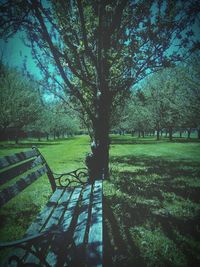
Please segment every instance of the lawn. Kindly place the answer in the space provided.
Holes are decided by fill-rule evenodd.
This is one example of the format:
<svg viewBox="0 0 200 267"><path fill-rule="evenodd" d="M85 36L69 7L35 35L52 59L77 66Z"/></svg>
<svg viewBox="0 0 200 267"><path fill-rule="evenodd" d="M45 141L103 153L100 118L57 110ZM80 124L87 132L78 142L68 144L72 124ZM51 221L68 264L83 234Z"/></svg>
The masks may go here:
<svg viewBox="0 0 200 267"><path fill-rule="evenodd" d="M176 138L171 144L166 138L156 142L153 137L139 139L127 135L125 136L111 136L111 175L109 180L104 182L104 246L105 266L129 267L134 266L138 267L147 266L200 266L200 186L200 143L193 139L189 140ZM0 212L0 233L1 239L7 240L21 237L27 227L45 203L51 192L46 175L37 181L21 194L6 204ZM16 146L11 143L1 143L0 157L30 148L33 143L38 146L52 168L56 172L68 171L83 166L85 154L89 151L89 138L84 136L61 140L44 142L36 142L30 139Z"/></svg>

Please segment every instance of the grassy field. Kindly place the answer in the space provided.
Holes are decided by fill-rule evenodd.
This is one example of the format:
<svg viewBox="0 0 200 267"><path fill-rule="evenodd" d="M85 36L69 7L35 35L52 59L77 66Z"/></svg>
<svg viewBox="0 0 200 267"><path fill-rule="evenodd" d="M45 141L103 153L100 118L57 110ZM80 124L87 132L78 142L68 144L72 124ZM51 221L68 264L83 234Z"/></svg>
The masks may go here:
<svg viewBox="0 0 200 267"><path fill-rule="evenodd" d="M200 143L195 139L188 140L176 138L171 144L166 138L156 142L153 137L139 139L128 136L112 136L110 163L111 173L110 179L104 182L104 244L105 266L129 267L134 266L138 267L147 266L161 266L165 267L172 266L200 266L200 180ZM21 194L6 204L0 212L0 232L1 240L10 240L21 237L27 227L44 205L51 192L46 175L32 185ZM0 156L11 154L31 147L33 143L38 146L52 168L56 172L68 171L83 166L85 154L89 151L89 138L84 136L63 140L43 142L36 142L29 140L16 146L11 143L1 143Z"/></svg>

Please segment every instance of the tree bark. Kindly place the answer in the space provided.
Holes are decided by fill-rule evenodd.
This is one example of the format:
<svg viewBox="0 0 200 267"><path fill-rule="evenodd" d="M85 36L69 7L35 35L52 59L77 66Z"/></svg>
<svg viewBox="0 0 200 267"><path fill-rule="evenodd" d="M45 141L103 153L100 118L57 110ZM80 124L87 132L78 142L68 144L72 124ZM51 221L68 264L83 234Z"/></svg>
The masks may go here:
<svg viewBox="0 0 200 267"><path fill-rule="evenodd" d="M142 132L142 136L144 139L145 135L145 132L143 130Z"/></svg>
<svg viewBox="0 0 200 267"><path fill-rule="evenodd" d="M172 141L172 127L170 125L169 130L169 140Z"/></svg>
<svg viewBox="0 0 200 267"><path fill-rule="evenodd" d="M160 130L158 128L156 131L156 136L157 140L160 140Z"/></svg>
<svg viewBox="0 0 200 267"><path fill-rule="evenodd" d="M109 146L110 142L109 137L109 130L110 110L110 106L108 102L110 97L106 97L106 95L102 96L99 102L99 107L98 114L97 118L94 123L94 139L95 143L98 147L97 152L97 174L98 172L96 179L101 178L102 178L102 174L103 175L105 179L109 177Z"/></svg>
<svg viewBox="0 0 200 267"><path fill-rule="evenodd" d="M41 141L41 135L39 131L38 134L38 141Z"/></svg>
<svg viewBox="0 0 200 267"><path fill-rule="evenodd" d="M200 128L197 129L198 135L198 139L200 139Z"/></svg>
<svg viewBox="0 0 200 267"><path fill-rule="evenodd" d="M187 128L188 137L187 137L189 140L191 133L191 128L189 128L188 130Z"/></svg>

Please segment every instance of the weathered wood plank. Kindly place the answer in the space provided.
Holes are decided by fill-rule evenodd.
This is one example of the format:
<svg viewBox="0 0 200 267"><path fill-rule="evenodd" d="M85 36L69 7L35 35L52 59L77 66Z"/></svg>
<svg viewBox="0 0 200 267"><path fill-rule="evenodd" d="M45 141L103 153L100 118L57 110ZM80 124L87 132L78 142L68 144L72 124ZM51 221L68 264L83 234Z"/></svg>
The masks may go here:
<svg viewBox="0 0 200 267"><path fill-rule="evenodd" d="M7 156L0 158L0 169L6 167L10 166L19 162L33 157L39 154L37 152L35 149L33 149L28 151L18 153L8 156Z"/></svg>
<svg viewBox="0 0 200 267"><path fill-rule="evenodd" d="M58 204L56 208L52 214L46 225L44 229L45 231L51 229L53 225L57 226L63 214L63 213L66 209L71 196L72 190L71 191L70 189L65 191L60 199Z"/></svg>
<svg viewBox="0 0 200 267"><path fill-rule="evenodd" d="M39 165L43 162L40 156L35 159L31 159L18 165L4 171L0 173L0 185L1 185L18 176L22 174L28 170L33 168Z"/></svg>
<svg viewBox="0 0 200 267"><path fill-rule="evenodd" d="M75 246L75 254L74 265L77 266L82 266L83 262L85 262L86 254L86 246L85 242L87 235L89 220L89 214L91 207L90 208L91 203L91 199L92 185L88 184L85 189L83 193L80 211L74 232L73 238Z"/></svg>
<svg viewBox="0 0 200 267"><path fill-rule="evenodd" d="M39 232L43 229L45 224L47 224L48 221L53 211L57 205L59 201L61 196L63 195L64 189L57 189L53 194L44 208L38 215L36 219L30 226L27 231L25 236L27 236L38 233Z"/></svg>
<svg viewBox="0 0 200 267"><path fill-rule="evenodd" d="M64 211L66 210L68 202L72 194L72 191L74 190L70 189L65 190L63 189L59 189L63 191L63 193L58 202L56 206L46 222L43 224L42 231L47 231L51 229L55 226L56 227L58 227L59 223ZM39 245L38 249L41 251L44 258L45 261L45 257L46 253L48 253L49 246L49 242L52 243L54 238L55 237L52 237L48 240L50 241L44 240L38 245ZM25 259L25 263L30 264L38 264L39 262L38 258L35 257L35 256L28 254L27 255ZM45 213L45 217L46 219L46 215Z"/></svg>
<svg viewBox="0 0 200 267"><path fill-rule="evenodd" d="M72 219L76 206L77 206L80 195L82 188L80 187L76 187L74 191L69 203L66 211L65 211L63 219L60 226L61 226L62 231L67 231L71 223Z"/></svg>
<svg viewBox="0 0 200 267"><path fill-rule="evenodd" d="M94 185L93 192L92 212L91 213L91 224L89 230L88 241L88 245L86 253L86 266L89 267L102 267L103 257L103 231L102 210L102 181L96 181Z"/></svg>
<svg viewBox="0 0 200 267"><path fill-rule="evenodd" d="M28 237L38 233L42 230L43 227L50 217L53 211L57 205L61 196L63 195L64 189L57 189L53 194L44 208L38 215L36 219L29 227L24 237ZM22 249L16 249L11 253L12 257L14 255L20 258L20 259L24 258L27 253ZM3 266L7 267L8 265L7 259L3 265ZM14 263L10 265L9 266L13 267L17 265ZM38 264L38 260L35 258L34 257L35 263L37 262Z"/></svg>
<svg viewBox="0 0 200 267"><path fill-rule="evenodd" d="M88 184L85 189L83 194L81 206L80 213L78 217L77 224L75 229L73 238L74 238L75 245L78 246L83 244L85 236L85 233L88 221L88 215L90 203L90 197L92 188L92 184Z"/></svg>
<svg viewBox="0 0 200 267"><path fill-rule="evenodd" d="M76 207L77 207L81 192L81 188L79 187L80 188L75 188L75 189L69 201L68 205L65 210L63 218L59 226L62 232L62 234L54 239L54 241L46 258L46 260L50 266L65 266L66 262L67 255L70 251L67 251L67 246L72 242L69 238L69 236L68 231L71 224Z"/></svg>
<svg viewBox="0 0 200 267"><path fill-rule="evenodd" d="M47 172L46 166L43 166L37 170L18 180L15 184L8 187L4 189L0 192L0 207L4 205L6 203L12 198L17 195L17 194L23 190L29 185L36 180L45 173Z"/></svg>

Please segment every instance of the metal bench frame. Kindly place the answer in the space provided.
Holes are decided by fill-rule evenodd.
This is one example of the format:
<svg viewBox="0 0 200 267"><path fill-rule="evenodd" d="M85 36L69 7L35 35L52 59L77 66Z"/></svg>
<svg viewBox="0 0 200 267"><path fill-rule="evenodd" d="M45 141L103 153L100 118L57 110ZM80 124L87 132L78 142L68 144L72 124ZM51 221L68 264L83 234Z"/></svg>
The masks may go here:
<svg viewBox="0 0 200 267"><path fill-rule="evenodd" d="M43 156L37 148L33 147L31 150L4 157L0 159L0 168L4 170L1 173L0 184L5 184L12 179L33 168L33 172L29 173L24 177L20 177L15 183L0 191L0 205L1 207L41 176L46 173L50 182L53 193L48 203L30 226L22 239L16 241L0 243L0 249L12 247L15 249L2 265L5 266L77 266L102 266L103 256L103 247L102 243L103 235L102 208L102 180L97 180L92 183L85 178L88 177L87 169L81 168L74 171L60 174L53 173Z"/></svg>

